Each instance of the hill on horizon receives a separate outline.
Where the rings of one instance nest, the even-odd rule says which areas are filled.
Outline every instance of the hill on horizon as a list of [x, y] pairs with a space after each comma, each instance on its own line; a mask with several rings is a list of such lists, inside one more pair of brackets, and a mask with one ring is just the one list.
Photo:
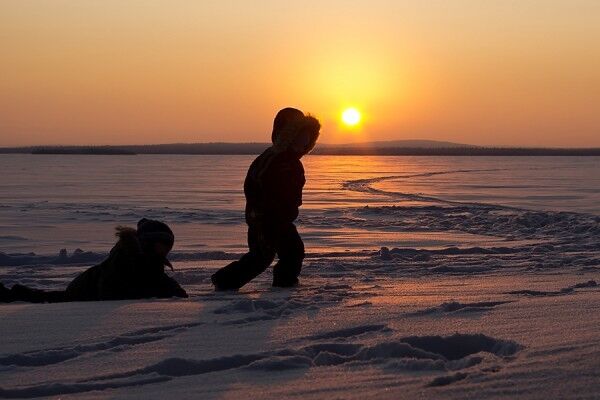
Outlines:
[[365, 147], [388, 148], [392, 147], [399, 148], [436, 148], [479, 147], [474, 145], [457, 143], [453, 142], [432, 140], [418, 140], [404, 139], [402, 140], [374, 141], [338, 144], [322, 144], [322, 146], [343, 147]]

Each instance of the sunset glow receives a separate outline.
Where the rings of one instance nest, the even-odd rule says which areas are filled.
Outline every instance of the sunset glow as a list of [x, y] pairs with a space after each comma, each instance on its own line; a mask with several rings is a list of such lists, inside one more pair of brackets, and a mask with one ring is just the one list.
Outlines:
[[[464, 0], [443, 3], [378, 0], [369, 3], [323, 2], [283, 3], [269, 0], [263, 2], [113, 1], [90, 2], [42, 0], [36, 1], [7, 0], [0, 3], [0, 40], [4, 60], [0, 69], [0, 146], [38, 144], [112, 144], [228, 141], [233, 142], [268, 141], [273, 115], [281, 107], [294, 106], [318, 116], [322, 122], [322, 142], [346, 142], [350, 138], [376, 140], [427, 139], [486, 145], [600, 147], [600, 120], [596, 108], [600, 101], [600, 48], [596, 43], [600, 33], [600, 1], [558, 1], [480, 2]], [[370, 123], [360, 123], [361, 137], [346, 134], [350, 125], [340, 122], [340, 106], [354, 103]]]

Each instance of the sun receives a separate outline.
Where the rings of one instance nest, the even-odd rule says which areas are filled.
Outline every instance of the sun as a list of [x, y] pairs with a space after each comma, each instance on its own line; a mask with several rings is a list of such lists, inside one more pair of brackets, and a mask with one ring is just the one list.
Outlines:
[[361, 120], [361, 114], [356, 108], [350, 107], [352, 108], [348, 108], [343, 111], [341, 117], [344, 124], [348, 126], [356, 126]]

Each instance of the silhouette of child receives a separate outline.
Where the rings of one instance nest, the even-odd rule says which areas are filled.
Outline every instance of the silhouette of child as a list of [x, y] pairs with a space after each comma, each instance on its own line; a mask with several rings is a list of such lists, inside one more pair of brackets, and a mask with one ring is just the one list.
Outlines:
[[188, 297], [184, 289], [163, 271], [165, 266], [172, 266], [166, 258], [174, 243], [174, 236], [170, 228], [162, 222], [143, 218], [137, 223], [137, 229], [122, 227], [118, 227], [116, 235], [119, 239], [110, 252], [108, 258], [101, 263], [88, 269], [76, 277], [64, 291], [48, 291], [31, 288], [17, 284], [9, 290], [0, 283], [0, 302], [22, 301], [38, 303], [51, 302], [85, 301], [116, 300], [149, 298]]
[[274, 120], [272, 136], [272, 145], [256, 158], [249, 168], [244, 185], [244, 191], [246, 199], [245, 217], [248, 228], [247, 236], [249, 252], [236, 261], [217, 271], [211, 278], [216, 290], [237, 290], [264, 271], [272, 262], [277, 253], [279, 259], [273, 270], [273, 287], [290, 287], [297, 284], [304, 256], [304, 245], [293, 223], [298, 215], [298, 209], [302, 202], [302, 190], [305, 183], [304, 170], [300, 158], [312, 150], [320, 134], [320, 123], [316, 118], [304, 115], [301, 111], [293, 108], [286, 108], [279, 111]]

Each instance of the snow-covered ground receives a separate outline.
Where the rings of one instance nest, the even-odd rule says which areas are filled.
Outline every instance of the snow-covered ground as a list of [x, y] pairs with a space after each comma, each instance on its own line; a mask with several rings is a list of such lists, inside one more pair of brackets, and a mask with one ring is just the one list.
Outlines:
[[[241, 196], [236, 186], [247, 160], [239, 157], [224, 163], [241, 169], [222, 185], [205, 187], [196, 204], [180, 193], [167, 205], [131, 199], [105, 184], [103, 196], [91, 190], [79, 193], [69, 177], [54, 183], [71, 195], [51, 196], [52, 188], [44, 190], [6, 179], [3, 186], [18, 189], [3, 195], [0, 280], [8, 286], [17, 282], [39, 287], [60, 288], [87, 266], [102, 258], [107, 249], [93, 243], [110, 244], [110, 225], [133, 221], [144, 213], [173, 223], [181, 245], [174, 252], [176, 271], [172, 274], [192, 294], [190, 299], [57, 304], [0, 304], [0, 398], [168, 398], [213, 399], [349, 398], [364, 399], [433, 398], [529, 398], [600, 398], [600, 272], [599, 159], [517, 159], [371, 158], [365, 167], [357, 157], [309, 158], [306, 162], [309, 183], [299, 224], [309, 251], [299, 288], [288, 290], [271, 290], [269, 271], [238, 293], [214, 293], [210, 286], [210, 274], [243, 251], [243, 224], [239, 219]], [[176, 180], [166, 191], [182, 186], [192, 198], [199, 189], [185, 186], [181, 178], [197, 157], [178, 161], [155, 179]], [[58, 256], [49, 250], [60, 238], [70, 252]], [[100, 193], [106, 171], [94, 175]], [[57, 233], [45, 242], [38, 230]], [[74, 253], [69, 243], [79, 243], [84, 251]], [[117, 158], [115, 163], [128, 164], [132, 158]], [[25, 193], [36, 197], [25, 205]]]
[[591, 281], [598, 271], [557, 274], [518, 273], [433, 273], [415, 277], [398, 277], [381, 263], [353, 260], [337, 263], [325, 273], [321, 262], [310, 263], [301, 287], [294, 290], [271, 290], [265, 276], [239, 294], [210, 293], [206, 288], [210, 269], [182, 268], [177, 274], [194, 276], [183, 281], [190, 286], [193, 279], [198, 288], [195, 298], [185, 300], [57, 304], [46, 305], [14, 304], [0, 307], [3, 340], [0, 361], [0, 398], [23, 398], [50, 396], [73, 398], [357, 398], [584, 398], [597, 399], [600, 376], [600, 290]]

